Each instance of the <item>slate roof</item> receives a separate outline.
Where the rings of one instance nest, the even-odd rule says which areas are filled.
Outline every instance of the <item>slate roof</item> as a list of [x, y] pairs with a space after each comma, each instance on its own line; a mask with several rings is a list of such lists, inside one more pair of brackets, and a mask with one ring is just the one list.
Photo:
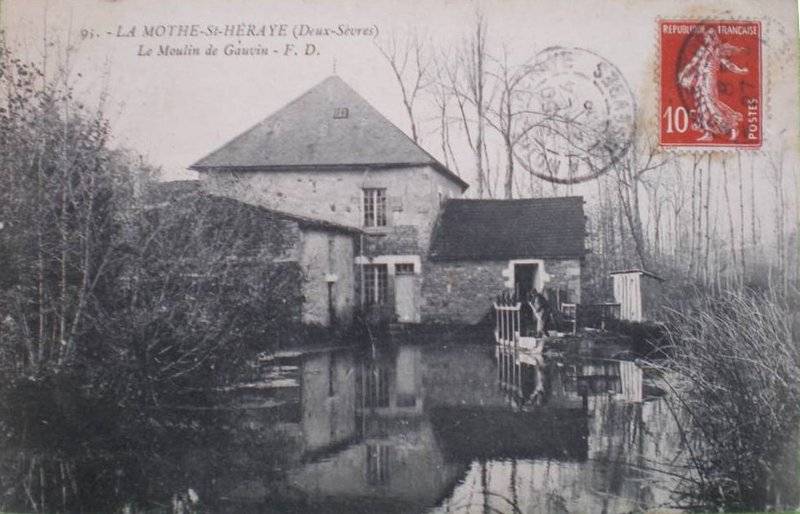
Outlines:
[[584, 246], [585, 230], [585, 221], [583, 209], [583, 197], [565, 197], [507, 200], [476, 200], [456, 199], [448, 200], [441, 213], [434, 232], [429, 257], [436, 261], [468, 260], [501, 260], [531, 258], [576, 259], [582, 258], [587, 254]]
[[[331, 76], [262, 121], [189, 167], [197, 171], [240, 170], [266, 171], [290, 168], [329, 170], [357, 167], [387, 168], [414, 165], [429, 165], [465, 189], [468, 185], [423, 149], [375, 109], [338, 76]], [[334, 118], [334, 109], [347, 108], [347, 117]]]
[[180, 181], [156, 182], [147, 189], [145, 200], [150, 207], [162, 207], [172, 205], [182, 201], [202, 201], [208, 206], [213, 206], [227, 213], [237, 212], [261, 218], [265, 220], [276, 218], [295, 222], [302, 228], [309, 228], [354, 235], [362, 233], [361, 229], [321, 219], [306, 217], [243, 202], [230, 198], [206, 193], [201, 190], [198, 180], [183, 180]]
[[173, 181], [153, 182], [146, 187], [144, 199], [149, 204], [154, 204], [179, 200], [184, 197], [199, 194], [201, 185], [199, 180], [175, 180]]

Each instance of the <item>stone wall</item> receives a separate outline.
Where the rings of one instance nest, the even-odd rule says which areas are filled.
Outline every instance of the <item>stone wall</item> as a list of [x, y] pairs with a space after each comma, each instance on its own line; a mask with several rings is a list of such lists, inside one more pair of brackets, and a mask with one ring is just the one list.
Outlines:
[[356, 280], [354, 266], [354, 236], [335, 232], [311, 229], [304, 229], [300, 252], [300, 265], [305, 276], [302, 289], [304, 298], [302, 317], [304, 322], [327, 325], [331, 323], [329, 308], [329, 282], [333, 301], [333, 307], [337, 322], [346, 325], [351, 321], [356, 303]]
[[[349, 258], [351, 269], [354, 263], [354, 254], [363, 255], [367, 261], [389, 263], [389, 302], [380, 308], [382, 318], [391, 319], [394, 311], [393, 262], [411, 262], [408, 256], [416, 256], [416, 267], [419, 274], [419, 261], [427, 255], [433, 228], [439, 214], [441, 202], [444, 198], [458, 198], [463, 193], [460, 186], [431, 167], [424, 165], [384, 169], [293, 170], [218, 172], [200, 172], [201, 188], [207, 192], [275, 210], [364, 229], [362, 250], [353, 252], [352, 245], [337, 253], [336, 274], [340, 277], [334, 285], [337, 312], [346, 320], [351, 319], [353, 306], [359, 304], [360, 294], [355, 280], [348, 283], [353, 272], [345, 272], [344, 258]], [[327, 255], [325, 236], [306, 233], [300, 258], [302, 267], [308, 270], [308, 283], [303, 286], [306, 300], [303, 310], [303, 318], [306, 322], [328, 324], [327, 283], [318, 278], [328, 270], [325, 266]], [[363, 188], [385, 188], [387, 200], [387, 227], [363, 227]]]
[[[492, 316], [492, 302], [496, 295], [505, 290], [508, 283], [509, 261], [470, 261], [436, 262], [428, 261], [423, 269], [424, 278], [422, 289], [422, 321], [436, 323], [457, 323], [476, 324], [487, 318]], [[580, 302], [581, 261], [575, 260], [544, 260], [544, 273], [549, 277], [543, 284], [543, 289], [552, 288], [568, 290], [570, 302]]]
[[[387, 227], [365, 228], [368, 233], [380, 236], [376, 238], [375, 251], [398, 253], [409, 253], [404, 250], [415, 246], [420, 253], [426, 253], [433, 225], [439, 212], [440, 197], [461, 197], [461, 187], [429, 166], [369, 170], [309, 170], [219, 172], [213, 171], [200, 173], [202, 188], [207, 192], [285, 212], [360, 228], [363, 224], [363, 188], [385, 188], [387, 196]], [[390, 247], [395, 238], [404, 251]], [[414, 243], [406, 239], [411, 236], [418, 238]], [[417, 230], [414, 235], [405, 228]]]
[[504, 289], [505, 278], [502, 271], [507, 268], [507, 261], [478, 261], [436, 262], [428, 261], [423, 269], [424, 276], [422, 290], [421, 309], [423, 322], [448, 323], [461, 323], [474, 324], [479, 322], [490, 313], [493, 298]]
[[368, 256], [391, 255], [420, 255], [420, 247], [419, 230], [413, 226], [395, 226], [388, 228], [386, 232], [382, 234], [372, 234], [364, 236], [364, 255]]

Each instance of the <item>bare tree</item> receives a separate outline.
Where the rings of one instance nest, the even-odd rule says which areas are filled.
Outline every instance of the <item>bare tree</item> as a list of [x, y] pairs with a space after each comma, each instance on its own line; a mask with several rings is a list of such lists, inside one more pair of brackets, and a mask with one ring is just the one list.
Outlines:
[[523, 81], [530, 72], [529, 68], [525, 65], [512, 68], [508, 61], [508, 49], [504, 44], [501, 59], [492, 59], [496, 69], [487, 73], [494, 79], [494, 89], [499, 90], [499, 94], [495, 93], [489, 97], [497, 100], [487, 105], [485, 111], [486, 121], [500, 136], [503, 142], [504, 148], [505, 170], [503, 184], [503, 197], [509, 199], [513, 198], [515, 147], [531, 128], [523, 129], [516, 120], [526, 112], [519, 110], [516, 99]]
[[707, 180], [705, 189], [706, 195], [703, 205], [703, 210], [705, 214], [705, 247], [703, 263], [703, 278], [708, 284], [709, 280], [709, 254], [712, 240], [710, 220], [709, 216], [711, 200], [711, 169], [712, 157], [710, 153], [707, 156], [707, 163], [706, 176]]
[[384, 57], [391, 68], [402, 95], [402, 99], [410, 125], [412, 138], [415, 142], [419, 142], [419, 130], [414, 108], [421, 92], [429, 85], [432, 60], [426, 49], [424, 39], [414, 32], [410, 37], [401, 38], [394, 34], [387, 39], [376, 43], [377, 48]]
[[[635, 136], [634, 142], [623, 158], [615, 162], [613, 169], [615, 175], [618, 197], [622, 215], [624, 215], [632, 240], [639, 265], [643, 268], [647, 268], [648, 258], [648, 247], [643, 228], [639, 192], [644, 175], [648, 172], [662, 167], [668, 162], [666, 156], [660, 154], [656, 145], [648, 140], [641, 141]], [[644, 155], [640, 155], [640, 149], [643, 144], [645, 146]]]
[[722, 185], [727, 211], [729, 234], [729, 238], [730, 252], [733, 265], [731, 271], [728, 275], [730, 278], [730, 273], [733, 273], [733, 282], [738, 285], [739, 280], [737, 276], [738, 270], [738, 262], [734, 219], [733, 210], [729, 193], [728, 183], [727, 162], [727, 158], [723, 156], [722, 161], [723, 180]]
[[786, 203], [783, 179], [784, 175], [784, 148], [781, 144], [777, 149], [769, 153], [768, 158], [770, 169], [769, 180], [773, 188], [773, 192], [775, 196], [774, 213], [775, 252], [777, 260], [777, 269], [779, 282], [778, 286], [784, 293], [788, 291], [788, 280], [786, 251], [787, 247], [786, 242], [786, 228], [785, 224], [786, 212]]
[[486, 65], [487, 59], [486, 43], [487, 37], [487, 25], [481, 12], [477, 10], [471, 35], [463, 42], [461, 48], [457, 50], [454, 57], [446, 54], [439, 56], [439, 67], [443, 72], [445, 84], [456, 104], [458, 117], [468, 144], [473, 154], [477, 185], [477, 194], [480, 199], [487, 194], [487, 186], [485, 160], [486, 145], [485, 136], [485, 116], [487, 105], [486, 87], [487, 77]]
[[437, 63], [434, 67], [433, 77], [427, 90], [432, 98], [437, 111], [437, 128], [440, 138], [440, 150], [445, 166], [451, 169], [460, 176], [459, 165], [452, 147], [450, 133], [450, 129], [452, 121], [449, 114], [451, 101], [450, 88], [446, 86], [445, 76], [440, 66]]
[[2, 304], [15, 326], [16, 340], [10, 343], [24, 349], [24, 355], [17, 355], [19, 365], [34, 373], [68, 364], [74, 357], [84, 326], [87, 305], [99, 280], [106, 274], [111, 240], [117, 228], [116, 214], [128, 191], [125, 173], [120, 173], [117, 156], [107, 148], [109, 130], [101, 112], [88, 112], [74, 99], [65, 78], [69, 67], [61, 69], [62, 76], [50, 83], [39, 69], [15, 58], [4, 49], [0, 49], [2, 105], [0, 112], [0, 160], [5, 171], [0, 178], [2, 237], [6, 262]]
[[744, 283], [746, 279], [747, 272], [745, 246], [746, 245], [745, 234], [745, 220], [744, 187], [744, 178], [741, 159], [741, 154], [737, 153], [738, 182], [739, 204], [739, 229], [740, 244], [739, 248], [740, 252], [741, 272], [741, 281], [740, 286], [744, 288]]

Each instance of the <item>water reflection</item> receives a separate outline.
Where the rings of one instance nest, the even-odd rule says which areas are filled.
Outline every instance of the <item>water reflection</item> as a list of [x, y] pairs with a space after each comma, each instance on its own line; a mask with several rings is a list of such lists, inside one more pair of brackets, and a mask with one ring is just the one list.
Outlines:
[[448, 512], [471, 508], [489, 512], [609, 512], [634, 510], [668, 503], [668, 483], [655, 481], [650, 469], [663, 460], [665, 447], [674, 448], [675, 438], [669, 438], [669, 416], [657, 398], [646, 399], [643, 370], [633, 362], [614, 360], [569, 360], [532, 355], [509, 348], [412, 346], [383, 349], [354, 358], [347, 350], [300, 357], [302, 419], [307, 451], [289, 472], [269, 503], [281, 497], [281, 507], [303, 513], [310, 510], [353, 512]]
[[[172, 445], [169, 452], [159, 452], [152, 463], [140, 454], [133, 465], [120, 453], [105, 453], [103, 459], [81, 461], [68, 486], [76, 492], [112, 469], [119, 469], [115, 497], [84, 505], [103, 505], [102, 511], [267, 512], [626, 512], [667, 504], [670, 482], [651, 470], [675, 456], [678, 441], [667, 409], [646, 384], [643, 371], [635, 362], [596, 359], [582, 360], [535, 356], [503, 347], [407, 345], [366, 350], [343, 348], [273, 355], [262, 362], [258, 380], [227, 392], [213, 422], [231, 436], [230, 441], [207, 437]], [[21, 495], [17, 503], [5, 499], [5, 504], [34, 511], [43, 509]]]
[[[643, 370], [633, 362], [612, 360], [568, 361], [524, 355], [507, 348], [497, 348], [498, 380], [512, 410], [533, 413], [539, 417], [550, 415], [557, 419], [568, 419], [585, 427], [584, 454], [574, 458], [521, 455], [505, 459], [474, 460], [466, 475], [452, 493], [432, 512], [458, 512], [466, 509], [488, 512], [558, 513], [563, 512], [633, 512], [669, 504], [669, 492], [673, 483], [656, 468], [670, 469], [662, 465], [677, 454], [678, 438], [670, 416], [661, 400], [647, 395], [657, 393], [657, 389], [645, 387]], [[564, 444], [572, 436], [570, 430], [559, 430], [556, 437]]]

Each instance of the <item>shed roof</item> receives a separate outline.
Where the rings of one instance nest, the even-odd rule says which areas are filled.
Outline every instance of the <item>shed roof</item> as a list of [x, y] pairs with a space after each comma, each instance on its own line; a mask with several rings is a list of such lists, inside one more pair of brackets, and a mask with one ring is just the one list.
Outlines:
[[429, 165], [464, 189], [469, 185], [439, 162], [381, 114], [338, 76], [331, 76], [262, 121], [195, 163], [189, 168], [200, 171], [233, 170], [271, 171], [296, 168], [320, 170], [332, 170], [355, 167], [369, 167], [377, 169], [392, 167]]
[[609, 272], [610, 275], [633, 274], [639, 274], [650, 277], [663, 282], [664, 280], [663, 278], [651, 272], [642, 269], [634, 268], [635, 269], [617, 270]]
[[266, 219], [281, 219], [296, 222], [300, 228], [312, 229], [350, 234], [358, 234], [362, 233], [361, 229], [321, 219], [307, 217], [247, 203], [231, 198], [205, 193], [200, 189], [199, 181], [186, 180], [182, 181], [159, 182], [152, 184], [146, 191], [146, 201], [149, 206], [156, 207], [174, 205], [182, 201], [198, 201], [209, 207], [215, 207], [221, 212], [231, 213], [236, 212]]
[[560, 259], [583, 258], [586, 252], [584, 245], [585, 225], [582, 196], [508, 200], [474, 200], [454, 199], [446, 202], [434, 232], [429, 258], [440, 261], [457, 260], [501, 260], [521, 258], [549, 258]]

